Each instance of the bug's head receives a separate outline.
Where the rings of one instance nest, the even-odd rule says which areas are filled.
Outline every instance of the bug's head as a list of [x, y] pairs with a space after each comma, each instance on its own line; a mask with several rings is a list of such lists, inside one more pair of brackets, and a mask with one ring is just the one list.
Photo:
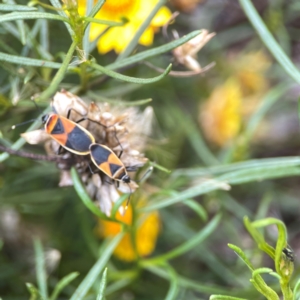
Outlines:
[[49, 118], [49, 114], [46, 114], [42, 116], [41, 120], [43, 124], [45, 124]]
[[130, 183], [131, 179], [130, 179], [129, 175], [125, 174], [127, 175], [125, 175], [122, 177], [122, 181], [126, 183]]

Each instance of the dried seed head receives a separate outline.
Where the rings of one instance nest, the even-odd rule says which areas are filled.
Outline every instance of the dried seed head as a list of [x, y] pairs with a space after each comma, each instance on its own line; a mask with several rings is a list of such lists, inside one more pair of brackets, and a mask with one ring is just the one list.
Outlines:
[[[71, 108], [70, 120], [75, 121], [85, 118], [79, 125], [85, 128], [92, 134], [95, 139], [96, 143], [109, 147], [117, 156], [122, 152], [121, 160], [125, 167], [134, 167], [138, 169], [144, 165], [147, 161], [143, 153], [146, 146], [147, 138], [151, 132], [151, 127], [153, 112], [151, 107], [146, 108], [142, 113], [135, 107], [114, 107], [106, 103], [97, 104], [93, 102], [88, 105], [80, 98], [67, 91], [60, 91], [54, 97], [53, 102], [53, 106], [56, 113], [63, 116], [67, 116]], [[72, 184], [72, 180], [69, 171], [72, 166], [75, 166], [91, 198], [98, 202], [100, 209], [107, 215], [109, 215], [114, 202], [118, 200], [120, 196], [119, 192], [134, 192], [138, 186], [134, 181], [127, 183], [119, 182], [118, 189], [112, 179], [106, 176], [101, 171], [95, 174], [91, 174], [91, 167], [93, 171], [99, 171], [92, 162], [89, 155], [81, 156], [64, 150], [60, 156], [68, 159], [66, 163], [59, 162], [58, 166], [62, 171], [59, 186], [67, 186]], [[59, 144], [53, 139], [46, 135], [44, 131], [40, 130], [36, 132], [23, 134], [25, 139], [30, 143], [37, 143], [46, 141], [45, 146], [46, 152], [50, 155], [58, 155]], [[123, 213], [123, 207], [120, 207], [120, 213]]]

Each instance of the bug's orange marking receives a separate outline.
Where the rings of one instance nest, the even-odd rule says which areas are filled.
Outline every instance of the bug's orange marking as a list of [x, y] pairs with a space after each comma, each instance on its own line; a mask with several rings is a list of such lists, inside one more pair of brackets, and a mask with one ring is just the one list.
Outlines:
[[99, 169], [100, 169], [108, 176], [112, 178], [112, 176], [110, 168], [110, 164], [107, 162], [105, 162], [99, 165]]
[[67, 134], [63, 133], [64, 134], [59, 134], [51, 135], [51, 137], [63, 146], [65, 146], [66, 143], [68, 138]]
[[112, 152], [109, 156], [108, 158], [108, 162], [116, 165], [120, 165], [121, 168], [123, 165], [123, 164], [116, 154]]
[[78, 126], [77, 124], [72, 121], [69, 120], [69, 119], [62, 117], [60, 117], [60, 119], [63, 125], [65, 132], [65, 134], [67, 134], [71, 132], [76, 126]]
[[50, 115], [45, 126], [45, 129], [47, 133], [51, 134], [51, 133], [55, 126], [59, 117], [58, 115], [52, 114], [54, 115]]

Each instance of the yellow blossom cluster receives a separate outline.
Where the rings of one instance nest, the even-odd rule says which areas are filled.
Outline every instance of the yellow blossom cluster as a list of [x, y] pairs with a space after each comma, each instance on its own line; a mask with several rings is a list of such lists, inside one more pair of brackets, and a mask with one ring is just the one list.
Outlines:
[[[137, 31], [158, 2], [158, 0], [107, 0], [95, 17], [97, 19], [120, 22], [124, 19], [128, 20], [128, 22], [122, 26], [118, 26], [109, 28], [107, 25], [95, 23], [91, 24], [90, 35], [90, 40], [93, 41], [102, 35], [97, 44], [98, 50], [102, 55], [112, 50], [118, 53], [122, 52], [133, 38]], [[154, 33], [170, 19], [171, 13], [167, 7], [161, 7], [152, 20], [149, 27], [144, 32], [140, 38], [139, 43], [145, 46], [149, 46], [153, 43]], [[86, 0], [78, 0], [78, 10], [81, 15], [86, 15]]]
[[232, 75], [222, 84], [216, 87], [212, 92], [210, 96], [204, 104], [200, 106], [199, 121], [203, 129], [205, 135], [208, 140], [220, 147], [224, 146], [232, 141], [239, 133], [242, 127], [244, 120], [254, 111], [268, 87], [269, 83], [265, 76], [266, 72], [270, 66], [271, 62], [264, 52], [260, 51], [256, 52], [251, 52], [247, 54], [240, 54], [238, 57], [234, 56], [234, 60], [230, 65], [229, 70]]

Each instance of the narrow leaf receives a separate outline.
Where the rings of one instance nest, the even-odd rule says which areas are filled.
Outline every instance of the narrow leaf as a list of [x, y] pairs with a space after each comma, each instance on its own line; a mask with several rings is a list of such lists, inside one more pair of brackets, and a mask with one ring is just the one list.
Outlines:
[[119, 243], [123, 237], [125, 233], [120, 233], [111, 240], [107, 245], [98, 261], [95, 264], [90, 270], [86, 277], [84, 279], [80, 284], [70, 299], [71, 300], [80, 300], [84, 299], [87, 293], [91, 287], [97, 279], [99, 275], [104, 268], [113, 252], [115, 248]]
[[36, 271], [37, 281], [40, 293], [43, 298], [46, 299], [48, 298], [47, 283], [47, 278], [45, 266], [45, 261], [43, 248], [41, 242], [38, 238], [35, 238], [34, 241], [35, 259], [36, 267]]
[[213, 295], [211, 296], [210, 296], [209, 300], [247, 300], [249, 299], [241, 298], [234, 297], [222, 295]]
[[244, 262], [251, 271], [255, 270], [254, 269], [254, 268], [251, 263], [248, 259], [245, 254], [242, 250], [242, 249], [232, 244], [228, 244], [228, 247], [232, 249]]
[[94, 17], [98, 12], [104, 4], [105, 2], [105, 0], [98, 0], [97, 2], [89, 14], [88, 17]]
[[86, 207], [94, 214], [102, 219], [108, 219], [106, 215], [96, 206], [90, 198], [86, 191], [85, 187], [83, 186], [81, 181], [74, 167], [73, 169], [72, 167], [71, 172], [72, 179], [74, 186], [74, 187], [78, 195]]
[[172, 259], [181, 255], [189, 251], [194, 248], [200, 243], [205, 240], [208, 236], [210, 236], [217, 227], [221, 219], [221, 215], [219, 214], [214, 217], [207, 225], [194, 236], [187, 241], [183, 243], [183, 244], [168, 252], [162, 255], [144, 261], [143, 263], [150, 264], [161, 262]]
[[148, 84], [156, 82], [160, 80], [166, 76], [170, 71], [172, 67], [172, 65], [171, 63], [163, 73], [155, 77], [149, 79], [137, 78], [132, 77], [120, 74], [121, 73], [117, 73], [99, 65], [94, 63], [90, 63], [90, 66], [96, 70], [97, 70], [104, 74], [119, 80], [122, 80], [128, 82], [142, 84]]
[[137, 63], [137, 62], [142, 61], [148, 58], [162, 54], [167, 52], [177, 47], [178, 47], [187, 42], [201, 33], [201, 30], [196, 30], [178, 39], [171, 42], [155, 48], [148, 50], [142, 52], [131, 56], [118, 62], [115, 62], [104, 67], [107, 69], [113, 70]]
[[52, 62], [43, 60], [30, 58], [13, 55], [8, 54], [0, 52], [0, 61], [9, 62], [15, 64], [31, 66], [42, 67], [47, 67], [55, 69], [59, 69], [62, 65], [61, 63]]
[[100, 284], [99, 292], [97, 298], [97, 300], [104, 300], [105, 286], [106, 288], [107, 280], [107, 268], [105, 268], [104, 272], [103, 270], [102, 278]]
[[121, 26], [125, 24], [125, 22], [118, 22], [105, 20], [96, 18], [86, 17], [82, 17], [83, 20], [89, 23], [95, 23], [104, 25], [113, 26]]
[[79, 274], [78, 272], [74, 272], [64, 277], [57, 283], [53, 292], [49, 300], [56, 300], [60, 292], [71, 282], [77, 277], [79, 276]]
[[260, 164], [249, 168], [245, 168], [235, 171], [226, 173], [218, 177], [211, 179], [203, 180], [203, 182], [195, 186], [189, 188], [175, 195], [168, 198], [153, 202], [140, 210], [145, 211], [150, 211], [160, 209], [167, 206], [172, 205], [181, 201], [216, 190], [221, 189], [229, 190], [231, 185], [236, 185], [249, 182], [260, 182], [264, 180], [300, 175], [300, 158], [294, 158], [290, 159], [286, 159], [285, 162], [289, 162], [290, 166], [286, 163], [280, 164], [285, 160], [277, 161], [275, 160], [271, 163], [267, 160], [265, 164], [263, 159]]
[[64, 22], [69, 23], [69, 19], [55, 14], [43, 12], [30, 12], [22, 13], [12, 12], [14, 13], [3, 14], [5, 15], [0, 15], [0, 23], [11, 21], [29, 19], [44, 19], [59, 20]]
[[[60, 16], [68, 18], [68, 16], [65, 11], [64, 11], [62, 7], [61, 2], [60, 0], [49, 0], [52, 5], [57, 9], [57, 12]], [[74, 32], [70, 24], [68, 23], [64, 23], [71, 37], [74, 36]]]
[[167, 294], [165, 298], [165, 300], [172, 300], [176, 299], [176, 297], [178, 293], [179, 288], [178, 283], [178, 277], [175, 271], [171, 266], [167, 264], [166, 266], [169, 274], [170, 286]]
[[14, 11], [12, 12], [19, 11], [36, 11], [37, 9], [38, 8], [32, 7], [31, 7], [23, 5], [7, 4], [0, 4], [0, 11]]
[[242, 7], [246, 15], [250, 21], [260, 37], [262, 41], [278, 62], [287, 73], [298, 83], [300, 83], [300, 73], [293, 63], [289, 58], [284, 52], [280, 46], [274, 38], [264, 23], [253, 5], [252, 1], [248, 0], [239, 0], [240, 4]]

